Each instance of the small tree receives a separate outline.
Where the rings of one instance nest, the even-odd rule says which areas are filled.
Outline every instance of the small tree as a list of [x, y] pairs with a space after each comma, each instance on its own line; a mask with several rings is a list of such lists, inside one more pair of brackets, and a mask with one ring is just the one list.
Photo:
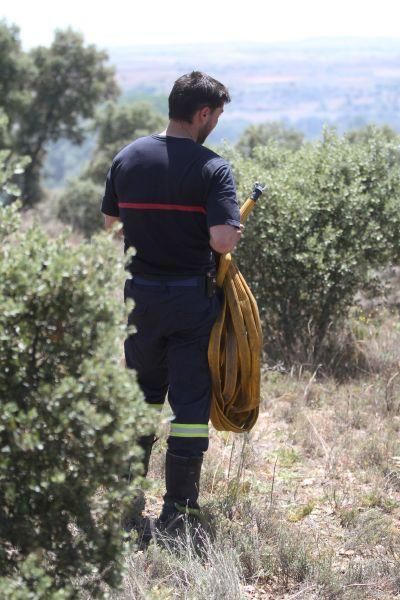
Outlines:
[[304, 139], [304, 134], [294, 128], [290, 127], [279, 121], [274, 121], [270, 122], [254, 124], [247, 127], [241, 136], [237, 144], [237, 149], [245, 156], [252, 156], [254, 149], [261, 146], [265, 146], [271, 143], [274, 143], [283, 148], [295, 151], [299, 149], [303, 143]]
[[86, 121], [92, 118], [99, 103], [116, 97], [118, 91], [112, 67], [106, 65], [107, 55], [91, 45], [85, 46], [81, 35], [69, 29], [56, 32], [54, 40], [50, 47], [37, 47], [26, 53], [21, 49], [18, 28], [0, 23], [0, 105], [9, 119], [7, 147], [18, 155], [29, 156], [30, 162], [20, 180], [23, 201], [25, 205], [31, 205], [40, 199], [40, 175], [48, 143], [65, 137], [78, 145], [84, 140]]
[[69, 183], [66, 189], [61, 195], [58, 201], [58, 209], [57, 213], [60, 220], [71, 225], [74, 229], [83, 233], [85, 237], [90, 238], [95, 232], [100, 230], [104, 224], [104, 220], [100, 210], [101, 198], [104, 192], [103, 188], [91, 180], [75, 179]]
[[0, 211], [0, 401], [0, 597], [5, 598], [77, 598], [74, 580], [80, 577], [95, 594], [102, 582], [117, 585], [121, 571], [121, 546], [119, 526], [120, 502], [127, 490], [120, 477], [127, 463], [131, 461], [134, 476], [138, 474], [141, 454], [136, 442], [139, 436], [147, 432], [149, 420], [133, 371], [122, 368], [120, 361], [122, 341], [126, 330], [123, 300], [115, 298], [124, 278], [123, 261], [118, 258], [113, 242], [103, 234], [93, 239], [91, 244], [69, 245], [67, 235], [51, 241], [36, 225], [24, 232], [20, 231], [18, 213], [15, 204]]

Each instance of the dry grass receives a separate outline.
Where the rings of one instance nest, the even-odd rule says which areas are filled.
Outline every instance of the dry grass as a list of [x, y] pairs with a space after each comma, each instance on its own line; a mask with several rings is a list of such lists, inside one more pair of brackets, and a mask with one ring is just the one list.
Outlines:
[[[214, 432], [205, 460], [201, 499], [206, 515], [212, 515], [214, 535], [205, 539], [200, 553], [196, 551], [189, 539], [183, 540], [178, 551], [153, 545], [143, 552], [128, 550], [125, 590], [114, 598], [207, 600], [216, 599], [362, 599], [388, 600], [400, 596], [400, 336], [398, 319], [386, 313], [368, 322], [359, 319], [354, 326], [363, 328], [366, 355], [375, 367], [365, 377], [339, 384], [332, 379], [318, 380], [311, 374], [293, 375], [271, 371], [266, 373], [260, 419], [251, 434], [244, 436]], [[150, 476], [154, 482], [148, 497], [149, 512], [154, 514], [158, 511], [163, 490], [163, 457], [167, 427], [165, 423], [161, 428], [161, 439], [152, 458]]]

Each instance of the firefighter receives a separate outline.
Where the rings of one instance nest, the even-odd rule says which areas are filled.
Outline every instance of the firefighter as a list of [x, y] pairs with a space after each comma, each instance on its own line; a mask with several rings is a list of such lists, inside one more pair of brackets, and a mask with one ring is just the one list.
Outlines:
[[[241, 237], [240, 216], [235, 184], [230, 165], [216, 153], [202, 145], [215, 126], [230, 98], [227, 87], [205, 73], [194, 71], [177, 79], [169, 96], [169, 123], [165, 131], [138, 139], [123, 148], [115, 157], [108, 172], [102, 206], [107, 229], [117, 221], [122, 221], [125, 248], [134, 247], [136, 251], [128, 266], [130, 277], [125, 283], [124, 297], [134, 299], [135, 306], [128, 319], [128, 324], [134, 324], [136, 332], [125, 339], [125, 356], [127, 368], [136, 369], [138, 381], [147, 403], [161, 410], [167, 396], [174, 416], [168, 436], [165, 467], [166, 487], [164, 503], [156, 526], [165, 529], [184, 513], [198, 515], [198, 498], [203, 455], [209, 446], [208, 429], [210, 410], [211, 385], [207, 354], [210, 333], [221, 306], [221, 292], [215, 289], [216, 255], [231, 251]], [[144, 471], [146, 474], [154, 438], [152, 434], [141, 439], [145, 459]]]

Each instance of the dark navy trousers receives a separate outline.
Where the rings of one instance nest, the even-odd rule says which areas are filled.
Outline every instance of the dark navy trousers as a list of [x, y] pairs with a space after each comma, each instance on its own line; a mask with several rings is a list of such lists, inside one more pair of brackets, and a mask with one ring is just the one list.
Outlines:
[[208, 449], [208, 423], [210, 414], [211, 384], [207, 353], [210, 334], [222, 302], [218, 293], [209, 298], [206, 293], [205, 278], [199, 277], [174, 280], [152, 279], [134, 276], [125, 282], [124, 298], [133, 298], [135, 305], [128, 318], [128, 325], [135, 325], [136, 331], [125, 340], [125, 357], [127, 367], [136, 370], [139, 384], [147, 402], [157, 408], [162, 408], [167, 395], [174, 416], [167, 441], [169, 451], [180, 456], [197, 457]]

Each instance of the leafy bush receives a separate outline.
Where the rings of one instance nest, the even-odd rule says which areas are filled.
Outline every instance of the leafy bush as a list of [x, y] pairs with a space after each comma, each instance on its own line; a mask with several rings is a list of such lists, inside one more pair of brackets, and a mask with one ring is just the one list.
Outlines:
[[289, 364], [294, 361], [315, 364], [320, 362], [328, 332], [333, 325], [339, 325], [352, 303], [356, 292], [371, 281], [371, 270], [399, 260], [400, 254], [400, 152], [397, 144], [388, 141], [377, 131], [365, 143], [353, 144], [326, 131], [321, 142], [304, 146], [296, 152], [280, 151], [275, 145], [257, 149], [253, 160], [240, 159], [235, 166], [240, 196], [245, 197], [257, 178], [268, 184], [268, 192], [260, 201], [246, 227], [243, 240], [237, 250], [238, 261], [258, 300], [265, 328], [266, 349], [271, 357]]
[[101, 199], [104, 192], [104, 188], [90, 180], [74, 179], [67, 187], [58, 200], [57, 215], [61, 221], [72, 226], [72, 228], [80, 232], [87, 238], [89, 238], [104, 225], [104, 220], [100, 211]]
[[84, 578], [94, 594], [103, 581], [113, 586], [118, 583], [121, 571], [120, 558], [119, 503], [128, 490], [119, 476], [128, 460], [133, 462], [133, 476], [138, 474], [140, 451], [136, 443], [139, 435], [146, 433], [149, 421], [133, 372], [120, 366], [121, 343], [125, 333], [125, 310], [122, 301], [115, 298], [115, 290], [120, 289], [124, 276], [123, 261], [117, 257], [112, 240], [103, 234], [93, 239], [91, 244], [70, 245], [66, 236], [51, 241], [36, 225], [24, 232], [20, 230], [17, 210], [15, 204], [0, 210], [0, 363], [0, 597], [5, 598], [77, 598], [71, 578]]

